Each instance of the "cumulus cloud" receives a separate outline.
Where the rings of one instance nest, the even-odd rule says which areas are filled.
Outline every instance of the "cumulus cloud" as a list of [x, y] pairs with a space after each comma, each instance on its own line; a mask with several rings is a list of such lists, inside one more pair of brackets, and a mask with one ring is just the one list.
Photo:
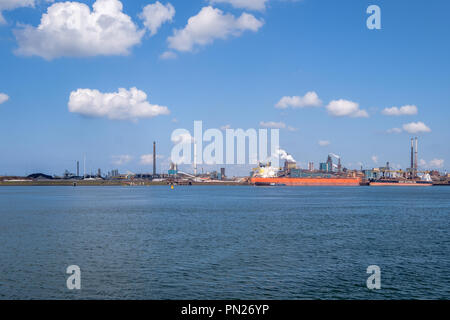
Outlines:
[[0, 93], [0, 104], [2, 104], [9, 100], [9, 96], [3, 93]]
[[376, 164], [378, 161], [378, 156], [374, 155], [371, 157], [371, 160]]
[[321, 106], [322, 102], [319, 98], [316, 92], [310, 91], [312, 92], [307, 92], [303, 97], [299, 96], [285, 96], [281, 98], [279, 102], [275, 105], [275, 107], [281, 109], [285, 109], [289, 107], [295, 108], [312, 107], [317, 107]]
[[428, 167], [435, 168], [442, 168], [444, 165], [444, 160], [442, 159], [434, 159], [430, 161], [429, 161], [428, 165], [430, 166]]
[[175, 14], [175, 8], [168, 2], [165, 6], [158, 1], [156, 3], [145, 6], [142, 12], [139, 16], [144, 22], [144, 26], [149, 30], [152, 36], [156, 34], [158, 30], [162, 25], [163, 23], [168, 22], [172, 22], [173, 18]]
[[330, 145], [330, 141], [324, 140], [319, 140], [318, 142], [319, 146], [326, 147], [324, 146], [328, 146]]
[[262, 127], [275, 129], [279, 129], [286, 128], [286, 124], [282, 122], [278, 122], [270, 121], [266, 122], [262, 121], [258, 124]]
[[214, 4], [219, 3], [227, 3], [231, 5], [236, 8], [246, 9], [253, 10], [261, 11], [265, 9], [266, 8], [266, 4], [269, 0], [210, 0], [210, 3]]
[[436, 169], [443, 168], [444, 164], [444, 160], [442, 159], [435, 159], [431, 160], [428, 162], [423, 159], [420, 159], [419, 164], [420, 167], [427, 168], [431, 168]]
[[[144, 165], [152, 165], [153, 163], [153, 154], [145, 154], [140, 157], [140, 163]], [[165, 157], [162, 155], [157, 154], [156, 157], [157, 160], [163, 159]]]
[[199, 13], [189, 19], [187, 25], [182, 29], [175, 30], [173, 36], [168, 37], [168, 43], [170, 48], [176, 50], [185, 52], [194, 50], [196, 46], [203, 46], [211, 43], [216, 39], [225, 39], [231, 36], [239, 36], [245, 31], [251, 31], [256, 32], [263, 26], [264, 22], [245, 12], [238, 18], [231, 14], [225, 14], [219, 9], [209, 6], [201, 9]]
[[[37, 1], [33, 0], [1, 0], [0, 3], [0, 24], [2, 24], [7, 23], [2, 15], [2, 11], [12, 10], [23, 7], [34, 7]], [[53, 0], [44, 0], [47, 2], [53, 2]]]
[[128, 155], [114, 155], [116, 156], [112, 156], [112, 164], [120, 166], [129, 163], [133, 158], [132, 156]]
[[81, 89], [71, 92], [68, 106], [70, 112], [77, 113], [85, 116], [94, 117], [105, 117], [114, 120], [136, 120], [140, 118], [151, 118], [160, 115], [166, 115], [170, 113], [169, 109], [165, 106], [153, 105], [148, 102], [146, 93], [134, 87], [129, 90], [121, 88], [117, 92], [111, 93], [103, 93], [97, 90], [87, 89]]
[[145, 31], [139, 30], [130, 17], [122, 12], [123, 6], [119, 0], [97, 0], [93, 5], [92, 12], [88, 5], [78, 2], [58, 2], [49, 7], [46, 14], [42, 16], [38, 27], [27, 25], [13, 31], [18, 43], [17, 54], [28, 56], [39, 56], [49, 60], [62, 56], [79, 57], [103, 55], [124, 55], [129, 54], [131, 48], [140, 43]]
[[411, 134], [422, 133], [431, 132], [431, 129], [426, 125], [422, 122], [418, 121], [420, 122], [414, 122], [408, 123], [403, 125], [403, 130]]
[[292, 126], [288, 126], [287, 129], [288, 131], [295, 132], [299, 130], [298, 128]]
[[346, 100], [341, 99], [339, 100], [334, 100], [329, 103], [326, 108], [329, 114], [336, 117], [343, 117], [345, 116], [357, 118], [360, 117], [367, 118], [369, 116], [366, 110], [361, 110], [358, 103]]
[[383, 115], [392, 116], [411, 115], [415, 115], [418, 113], [418, 109], [417, 106], [413, 105], [406, 105], [399, 108], [394, 106], [394, 107], [389, 108], [385, 108], [382, 112]]

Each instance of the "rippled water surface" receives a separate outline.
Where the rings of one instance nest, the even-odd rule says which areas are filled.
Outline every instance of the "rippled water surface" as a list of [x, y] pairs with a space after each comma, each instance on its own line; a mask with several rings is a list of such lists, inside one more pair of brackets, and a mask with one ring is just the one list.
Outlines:
[[[268, 188], [228, 186], [198, 186], [169, 188], [161, 187], [0, 187], [0, 298], [7, 299], [313, 299], [399, 299], [414, 298], [429, 299], [450, 298], [450, 187], [411, 188], [391, 187], [284, 187]], [[70, 265], [80, 265], [82, 291], [69, 291], [66, 286], [66, 268]], [[366, 270], [369, 265], [378, 265], [381, 269], [381, 290], [371, 291], [366, 288]]]

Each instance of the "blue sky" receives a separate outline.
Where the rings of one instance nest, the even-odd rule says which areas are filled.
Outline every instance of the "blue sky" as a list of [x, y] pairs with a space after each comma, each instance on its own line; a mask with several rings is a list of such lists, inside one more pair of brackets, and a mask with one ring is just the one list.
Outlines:
[[[409, 161], [409, 137], [420, 136], [419, 156], [423, 168], [438, 168], [444, 172], [450, 161], [448, 118], [450, 114], [450, 26], [448, 22], [449, 1], [382, 1], [286, 0], [250, 1], [242, 8], [231, 1], [181, 0], [159, 1], [165, 9], [158, 15], [151, 11], [144, 19], [143, 8], [156, 2], [145, 0], [122, 1], [123, 9], [120, 16], [114, 11], [105, 23], [119, 28], [113, 33], [99, 35], [103, 42], [97, 43], [95, 31], [85, 42], [79, 32], [70, 33], [57, 25], [71, 18], [58, 18], [56, 10], [45, 32], [36, 29], [49, 8], [63, 3], [40, 0], [17, 0], [14, 6], [0, 5], [3, 21], [0, 25], [0, 92], [9, 97], [0, 106], [0, 174], [18, 175], [40, 172], [60, 174], [66, 169], [75, 171], [75, 162], [86, 154], [88, 171], [118, 169], [122, 172], [149, 172], [151, 165], [140, 162], [140, 156], [152, 153], [152, 141], [158, 141], [158, 153], [164, 157], [157, 169], [164, 169], [172, 146], [170, 135], [175, 128], [193, 129], [193, 120], [202, 120], [205, 128], [260, 128], [262, 122], [273, 122], [285, 127], [280, 130], [280, 144], [304, 166], [309, 161], [324, 161], [329, 151], [341, 155], [345, 165], [352, 168], [380, 166], [387, 161], [405, 168]], [[101, 96], [134, 87], [148, 95], [140, 108], [166, 107], [171, 113], [155, 109], [158, 115], [150, 118], [146, 113], [112, 115], [98, 106], [76, 100], [69, 111], [69, 97], [79, 89], [87, 89]], [[322, 102], [319, 107], [309, 106], [281, 109], [275, 107], [282, 97], [303, 97], [309, 92], [315, 92]], [[373, 3], [381, 8], [381, 30], [368, 30], [366, 8]], [[352, 113], [336, 116], [331, 101], [340, 101], [336, 108], [348, 108], [353, 101], [368, 114], [363, 116]], [[395, 107], [404, 115], [386, 115], [384, 109]], [[248, 168], [235, 167], [232, 173], [246, 175]], [[104, 5], [117, 5], [118, 0], [101, 0]], [[417, 112], [406, 112], [401, 106], [415, 106]], [[83, 3], [91, 8], [95, 1], [79, 1], [74, 8]], [[100, 23], [91, 16], [92, 20], [82, 19], [82, 23]], [[205, 19], [192, 19], [189, 27], [187, 20], [201, 14]], [[256, 2], [265, 5], [264, 9], [252, 7]], [[163, 59], [164, 52], [171, 52], [168, 59]], [[328, 145], [320, 146], [318, 141], [328, 141]]]

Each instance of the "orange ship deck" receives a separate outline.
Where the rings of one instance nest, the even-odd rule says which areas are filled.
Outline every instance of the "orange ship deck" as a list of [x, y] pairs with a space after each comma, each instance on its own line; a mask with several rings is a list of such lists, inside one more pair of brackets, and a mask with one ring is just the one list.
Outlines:
[[290, 186], [360, 186], [361, 178], [306, 178], [308, 177], [300, 178], [264, 178], [254, 177], [250, 179], [252, 184], [268, 184], [266, 185], [274, 184]]

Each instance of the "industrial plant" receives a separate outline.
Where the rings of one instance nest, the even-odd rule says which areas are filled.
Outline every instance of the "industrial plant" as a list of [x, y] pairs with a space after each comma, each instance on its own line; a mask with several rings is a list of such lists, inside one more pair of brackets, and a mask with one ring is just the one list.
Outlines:
[[196, 185], [201, 184], [275, 186], [417, 186], [450, 185], [450, 174], [431, 171], [419, 170], [418, 159], [418, 138], [411, 138], [409, 159], [410, 166], [404, 170], [391, 168], [389, 161], [384, 167], [365, 169], [348, 169], [343, 165], [341, 156], [330, 152], [324, 162], [320, 162], [317, 168], [313, 162], [308, 162], [307, 168], [300, 168], [294, 158], [285, 151], [280, 149], [280, 159], [285, 161], [283, 167], [274, 167], [270, 161], [264, 163], [260, 162], [246, 177], [227, 177], [225, 167], [217, 170], [199, 173], [195, 156], [192, 173], [180, 170], [176, 163], [171, 163], [167, 172], [157, 172], [156, 142], [153, 142], [153, 169], [151, 173], [120, 173], [118, 169], [113, 169], [103, 174], [100, 167], [95, 174], [86, 174], [86, 158], [83, 156], [83, 174], [80, 174], [80, 162], [76, 159], [75, 166], [76, 174], [66, 170], [62, 176], [34, 173], [24, 177], [16, 177], [6, 176], [0, 177], [0, 185], [127, 185], [131, 186], [146, 185]]

